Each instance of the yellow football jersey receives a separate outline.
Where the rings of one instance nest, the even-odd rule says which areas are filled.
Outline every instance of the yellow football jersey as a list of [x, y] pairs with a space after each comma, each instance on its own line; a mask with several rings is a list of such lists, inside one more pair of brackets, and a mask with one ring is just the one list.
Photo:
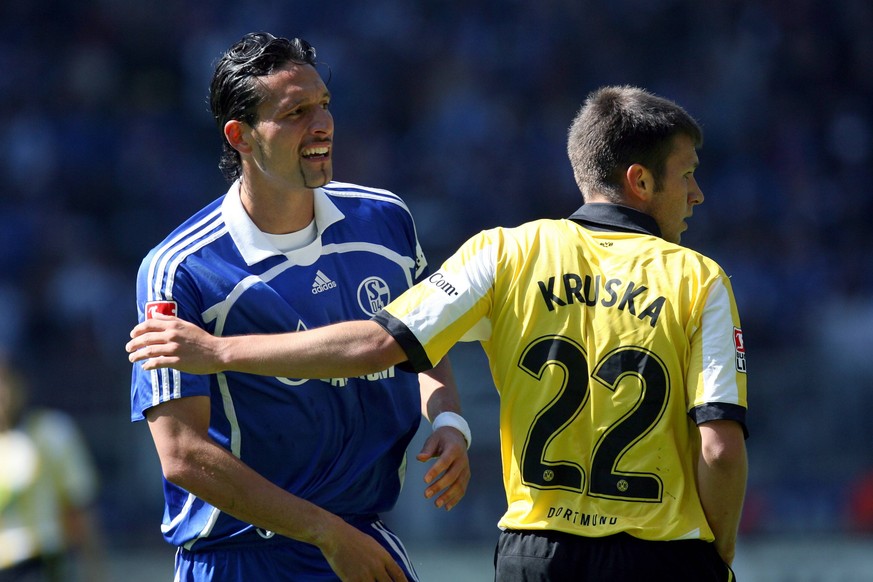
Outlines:
[[614, 205], [586, 205], [570, 220], [540, 220], [514, 228], [494, 228], [472, 237], [430, 277], [391, 303], [377, 318], [403, 345], [414, 368], [422, 370], [439, 361], [457, 341], [480, 341], [488, 357], [493, 378], [500, 395], [500, 426], [503, 473], [508, 509], [499, 524], [501, 528], [557, 530], [593, 538], [623, 532], [646, 540], [713, 539], [697, 494], [695, 468], [700, 443], [696, 423], [726, 418], [745, 424], [746, 394], [745, 353], [739, 319], [729, 279], [716, 263], [696, 252], [660, 239], [653, 220], [635, 211]]

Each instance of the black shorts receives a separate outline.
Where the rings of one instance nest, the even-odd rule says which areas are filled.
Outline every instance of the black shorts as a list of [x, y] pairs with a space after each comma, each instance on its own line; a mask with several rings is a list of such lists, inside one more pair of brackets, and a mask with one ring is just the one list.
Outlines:
[[732, 582], [736, 580], [730, 567], [722, 561], [713, 544], [699, 540], [659, 542], [641, 540], [626, 534], [620, 534], [599, 538], [586, 537], [548, 530], [527, 531], [507, 530], [501, 533], [495, 554], [495, 582], [652, 582], [659, 581], [682, 582]]

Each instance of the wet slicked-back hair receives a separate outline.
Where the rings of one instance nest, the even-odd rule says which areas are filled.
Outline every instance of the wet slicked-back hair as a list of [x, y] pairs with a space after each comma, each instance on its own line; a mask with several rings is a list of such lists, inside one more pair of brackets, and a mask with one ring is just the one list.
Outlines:
[[264, 97], [256, 78], [269, 75], [291, 63], [316, 66], [316, 50], [306, 41], [298, 38], [288, 39], [274, 36], [268, 33], [248, 33], [226, 51], [218, 61], [211, 81], [209, 98], [212, 114], [221, 133], [223, 147], [218, 167], [228, 182], [232, 182], [241, 176], [241, 161], [239, 153], [233, 149], [224, 137], [224, 126], [230, 120], [239, 120], [251, 125], [257, 121], [257, 109]]
[[568, 153], [575, 179], [584, 199], [595, 193], [602, 194], [614, 202], [622, 201], [622, 179], [627, 168], [637, 162], [651, 171], [655, 181], [654, 188], [660, 191], [667, 158], [672, 150], [674, 136], [685, 135], [691, 138], [696, 148], [703, 145], [703, 133], [699, 125], [683, 108], [671, 101], [636, 87], [626, 86], [607, 86], [594, 91], [589, 95], [569, 128]]

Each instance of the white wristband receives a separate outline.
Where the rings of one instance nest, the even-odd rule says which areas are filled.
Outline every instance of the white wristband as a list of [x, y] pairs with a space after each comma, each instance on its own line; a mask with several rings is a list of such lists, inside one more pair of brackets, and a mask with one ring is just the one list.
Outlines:
[[445, 426], [454, 428], [461, 432], [464, 437], [467, 444], [468, 450], [472, 440], [470, 428], [466, 420], [457, 413], [446, 411], [437, 415], [432, 424], [433, 431]]

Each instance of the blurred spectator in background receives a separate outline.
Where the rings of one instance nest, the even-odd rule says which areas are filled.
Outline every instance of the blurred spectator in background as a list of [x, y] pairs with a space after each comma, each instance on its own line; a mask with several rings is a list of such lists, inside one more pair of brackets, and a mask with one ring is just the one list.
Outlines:
[[69, 582], [75, 580], [99, 581], [104, 579], [103, 572], [102, 546], [96, 520], [92, 509], [97, 493], [97, 477], [93, 462], [82, 437], [71, 418], [63, 412], [56, 410], [27, 408], [27, 388], [24, 378], [8, 361], [0, 360], [0, 499], [0, 582]]

